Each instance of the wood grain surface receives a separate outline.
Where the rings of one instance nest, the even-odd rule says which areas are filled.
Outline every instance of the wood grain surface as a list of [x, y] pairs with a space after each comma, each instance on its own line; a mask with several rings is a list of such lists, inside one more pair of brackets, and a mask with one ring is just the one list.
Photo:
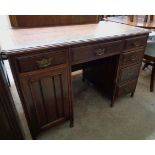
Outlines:
[[14, 29], [4, 30], [0, 35], [2, 35], [1, 40], [0, 40], [3, 52], [10, 52], [18, 50], [16, 51], [28, 50], [34, 48], [42, 48], [55, 46], [72, 45], [83, 42], [87, 42], [101, 40], [112, 39], [120, 37], [131, 36], [143, 34], [147, 33], [150, 31], [143, 29], [116, 23], [108, 21], [101, 21], [100, 23], [94, 24], [75, 25], [69, 26], [60, 26], [52, 27], [38, 28], [18, 29]]

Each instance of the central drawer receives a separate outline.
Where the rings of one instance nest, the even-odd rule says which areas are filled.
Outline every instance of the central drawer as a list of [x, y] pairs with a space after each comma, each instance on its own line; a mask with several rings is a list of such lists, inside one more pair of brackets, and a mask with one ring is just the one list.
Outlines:
[[105, 43], [98, 43], [91, 45], [93, 44], [83, 46], [73, 47], [71, 48], [72, 64], [76, 64], [86, 62], [93, 60], [99, 59], [104, 57], [116, 54], [118, 54], [122, 51], [124, 44], [123, 45], [124, 41], [122, 40], [118, 40], [120, 41], [116, 41]]

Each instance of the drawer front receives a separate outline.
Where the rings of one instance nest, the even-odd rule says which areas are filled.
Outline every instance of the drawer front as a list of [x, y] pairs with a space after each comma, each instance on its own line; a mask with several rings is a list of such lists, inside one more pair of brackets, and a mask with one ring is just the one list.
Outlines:
[[125, 82], [131, 80], [137, 79], [139, 75], [140, 65], [142, 63], [129, 67], [122, 69], [121, 68], [119, 74], [119, 78], [118, 82], [120, 83]]
[[136, 50], [138, 51], [124, 53], [121, 55], [120, 64], [122, 67], [125, 67], [136, 63], [140, 63], [142, 60], [144, 54], [144, 50]]
[[64, 50], [60, 51], [45, 51], [45, 53], [35, 54], [33, 54], [25, 56], [17, 57], [17, 59], [16, 59], [19, 66], [18, 65], [19, 69], [19, 72], [27, 72], [36, 70], [45, 68], [67, 63], [67, 50], [65, 51], [66, 50], [62, 51]]
[[136, 37], [128, 39], [125, 40], [125, 45], [126, 43], [125, 48], [127, 50], [131, 50], [129, 49], [138, 48], [144, 46], [146, 46], [147, 40], [147, 36], [142, 36], [140, 37]]
[[96, 43], [98, 44], [84, 46], [76, 47], [71, 48], [72, 60], [72, 64], [80, 63], [85, 62], [92, 60], [94, 60], [105, 57], [109, 55], [113, 54], [117, 53], [116, 54], [120, 53], [123, 48], [123, 44], [124, 45], [122, 40], [118, 40], [120, 41], [116, 41], [107, 43]]
[[133, 80], [135, 81], [128, 82], [128, 83], [117, 87], [117, 97], [122, 96], [126, 94], [131, 93], [135, 90], [137, 82], [137, 80]]

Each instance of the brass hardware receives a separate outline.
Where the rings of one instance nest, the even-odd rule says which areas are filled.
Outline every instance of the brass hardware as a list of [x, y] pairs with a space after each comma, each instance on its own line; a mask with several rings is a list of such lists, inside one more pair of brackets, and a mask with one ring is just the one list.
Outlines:
[[136, 60], [136, 56], [135, 58], [131, 58], [131, 61], [135, 61]]
[[96, 55], [99, 56], [103, 55], [105, 53], [105, 49], [100, 49], [96, 51]]
[[43, 58], [42, 60], [38, 61], [37, 62], [39, 68], [45, 68], [50, 66], [52, 61], [52, 58], [47, 58], [49, 59]]

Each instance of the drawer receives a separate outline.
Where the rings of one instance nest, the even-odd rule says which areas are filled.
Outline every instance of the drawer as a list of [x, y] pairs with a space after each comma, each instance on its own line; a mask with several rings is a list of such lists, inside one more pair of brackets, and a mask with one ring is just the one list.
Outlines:
[[120, 69], [119, 73], [119, 77], [118, 82], [121, 83], [131, 80], [137, 79], [139, 75], [139, 72], [141, 63], [130, 67], [129, 67], [122, 69]]
[[123, 85], [121, 85], [117, 86], [117, 97], [125, 95], [129, 93], [131, 93], [135, 90], [137, 82], [137, 80], [133, 80], [135, 81], [131, 81]]
[[80, 63], [85, 62], [87, 62], [91, 60], [94, 60], [105, 57], [109, 55], [112, 55], [120, 53], [122, 51], [124, 43], [122, 40], [118, 40], [120, 41], [116, 41], [107, 43], [98, 43], [91, 45], [82, 46], [76, 47], [71, 48], [72, 60], [72, 64]]
[[120, 63], [121, 66], [124, 67], [137, 63], [140, 63], [142, 60], [144, 54], [144, 50], [136, 50], [138, 51], [130, 52], [129, 52], [121, 54]]
[[128, 50], [135, 48], [140, 48], [138, 47], [146, 46], [147, 40], [147, 36], [139, 36], [141, 37], [137, 37], [126, 39], [125, 42], [125, 49]]
[[67, 63], [67, 51], [64, 50], [60, 51], [45, 51], [45, 53], [38, 53], [22, 56], [16, 58], [19, 69], [19, 72], [25, 72], [32, 71], [45, 68], [58, 65]]

